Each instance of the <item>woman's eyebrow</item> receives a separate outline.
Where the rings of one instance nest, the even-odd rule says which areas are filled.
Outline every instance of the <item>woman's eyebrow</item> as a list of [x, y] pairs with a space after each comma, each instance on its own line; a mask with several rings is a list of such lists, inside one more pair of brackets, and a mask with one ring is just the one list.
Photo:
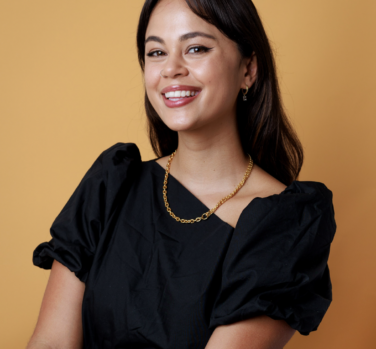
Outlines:
[[[178, 38], [180, 42], [193, 38], [194, 38], [199, 36], [209, 38], [215, 40], [217, 39], [213, 36], [209, 34], [203, 33], [205, 32], [201, 32], [195, 31], [197, 32], [191, 32], [184, 34]], [[150, 41], [155, 41], [160, 43], [165, 44], [164, 40], [161, 38], [157, 36], [150, 36], [145, 40], [145, 44]]]

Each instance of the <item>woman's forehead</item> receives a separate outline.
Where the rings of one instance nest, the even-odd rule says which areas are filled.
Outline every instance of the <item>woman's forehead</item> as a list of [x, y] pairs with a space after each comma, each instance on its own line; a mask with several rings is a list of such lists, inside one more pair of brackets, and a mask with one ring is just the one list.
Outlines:
[[182, 41], [183, 36], [193, 32], [200, 32], [208, 35], [206, 37], [211, 37], [217, 40], [226, 39], [222, 33], [213, 25], [207, 22], [192, 12], [185, 0], [160, 0], [153, 10], [147, 28], [145, 35], [145, 39], [152, 35], [156, 36], [176, 39]]
[[181, 31], [188, 29], [191, 31], [199, 28], [214, 31], [216, 28], [192, 12], [185, 0], [160, 0], [153, 10], [148, 25], [146, 33], [150, 31], [159, 31], [161, 32], [170, 30]]

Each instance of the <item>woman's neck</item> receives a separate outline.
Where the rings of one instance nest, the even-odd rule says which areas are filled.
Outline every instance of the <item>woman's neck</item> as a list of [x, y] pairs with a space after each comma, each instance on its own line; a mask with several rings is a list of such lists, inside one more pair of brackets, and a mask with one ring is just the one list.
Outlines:
[[175, 156], [171, 164], [170, 173], [192, 190], [196, 192], [203, 191], [209, 194], [212, 191], [218, 191], [218, 184], [220, 183], [223, 190], [227, 191], [237, 185], [244, 174], [248, 165], [249, 157], [244, 152], [242, 148], [236, 125], [232, 127], [222, 127], [222, 131], [214, 130], [210, 131], [206, 130], [201, 133], [199, 131], [191, 132], [183, 132], [179, 133], [179, 145]]

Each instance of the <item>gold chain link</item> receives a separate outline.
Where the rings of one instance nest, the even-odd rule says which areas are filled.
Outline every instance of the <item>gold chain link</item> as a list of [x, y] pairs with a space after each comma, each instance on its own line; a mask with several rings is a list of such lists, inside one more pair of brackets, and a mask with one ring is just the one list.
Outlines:
[[167, 200], [167, 183], [168, 175], [170, 171], [171, 162], [176, 153], [176, 149], [170, 156], [167, 164], [166, 169], [163, 186], [163, 197], [165, 205], [167, 211], [171, 216], [173, 218], [177, 221], [183, 223], [193, 223], [208, 219], [210, 215], [214, 213], [219, 207], [232, 197], [242, 188], [249, 176], [253, 167], [253, 161], [250, 155], [249, 156], [250, 160], [245, 174], [241, 181], [232, 193], [223, 198], [217, 203], [215, 207], [206, 212], [201, 215], [203, 216], [192, 219], [183, 219], [176, 216], [172, 211]]

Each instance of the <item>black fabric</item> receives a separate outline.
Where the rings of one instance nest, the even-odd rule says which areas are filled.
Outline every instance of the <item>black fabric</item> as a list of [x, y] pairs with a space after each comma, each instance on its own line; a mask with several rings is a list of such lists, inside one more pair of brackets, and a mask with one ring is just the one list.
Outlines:
[[[77, 277], [86, 284], [82, 309], [84, 348], [181, 348], [204, 348], [216, 326], [231, 323], [263, 314], [275, 319], [282, 319], [304, 336], [317, 329], [332, 300], [332, 286], [327, 262], [331, 245], [336, 229], [331, 191], [322, 183], [295, 181], [280, 194], [252, 200], [242, 212], [235, 229], [214, 214], [208, 220], [193, 224], [184, 224], [177, 222], [169, 216], [163, 202], [162, 189], [165, 170], [153, 160], [142, 162], [138, 147], [132, 143], [117, 143], [105, 151], [97, 158], [51, 226], [52, 239], [37, 246], [33, 254], [33, 264], [48, 270], [55, 259], [74, 272]], [[209, 209], [170, 174], [168, 186], [168, 199], [174, 213], [181, 218], [197, 217]]]

